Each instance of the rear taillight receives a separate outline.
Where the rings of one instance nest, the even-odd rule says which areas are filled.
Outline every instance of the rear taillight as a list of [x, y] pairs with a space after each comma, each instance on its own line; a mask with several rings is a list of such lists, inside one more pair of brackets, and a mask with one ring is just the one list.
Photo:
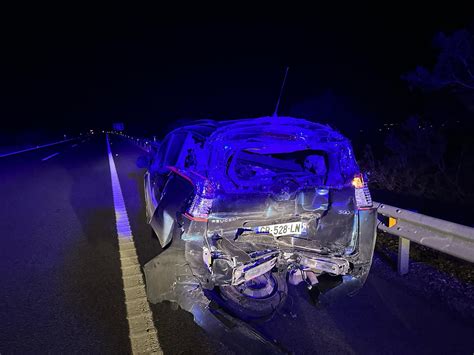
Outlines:
[[209, 214], [211, 210], [214, 196], [215, 188], [213, 184], [209, 180], [205, 180], [196, 184], [196, 193], [188, 210], [185, 216], [190, 219], [196, 221], [206, 222]]
[[362, 209], [371, 208], [373, 205], [371, 196], [367, 184], [364, 180], [363, 174], [359, 173], [354, 175], [354, 177], [351, 183], [355, 191], [355, 195], [356, 205], [358, 209]]
[[360, 173], [355, 175], [352, 181], [352, 185], [356, 188], [363, 188], [364, 186], [364, 182], [362, 174], [361, 175]]

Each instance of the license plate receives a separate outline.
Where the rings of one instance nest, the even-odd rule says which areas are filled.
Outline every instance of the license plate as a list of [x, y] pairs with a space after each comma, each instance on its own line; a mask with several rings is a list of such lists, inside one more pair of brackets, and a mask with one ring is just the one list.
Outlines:
[[256, 228], [257, 233], [268, 233], [274, 236], [295, 235], [299, 235], [303, 233], [306, 227], [304, 223], [300, 222], [290, 222], [292, 223], [274, 224], [275, 225], [260, 226]]

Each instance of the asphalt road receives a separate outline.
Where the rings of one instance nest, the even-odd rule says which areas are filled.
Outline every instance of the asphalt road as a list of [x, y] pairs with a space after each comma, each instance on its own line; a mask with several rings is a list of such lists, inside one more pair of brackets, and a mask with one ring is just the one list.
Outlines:
[[[130, 349], [109, 168], [104, 134], [0, 159], [0, 326], [0, 354], [21, 353], [129, 353]], [[302, 353], [387, 354], [472, 354], [474, 350], [474, 320], [455, 313], [439, 300], [410, 288], [405, 279], [398, 277], [384, 261], [376, 257], [369, 279], [361, 292], [347, 301], [321, 309], [314, 307], [309, 300], [304, 289], [290, 287], [290, 302], [285, 311], [270, 321], [251, 324], [254, 328], [289, 352]], [[141, 266], [161, 251], [145, 221], [144, 202], [142, 182], [143, 170], [136, 169], [135, 160], [143, 152], [136, 146], [123, 138], [111, 136], [111, 145]], [[161, 347], [166, 354], [224, 353], [233, 351], [215, 340], [193, 322], [192, 315], [165, 304], [151, 305]]]

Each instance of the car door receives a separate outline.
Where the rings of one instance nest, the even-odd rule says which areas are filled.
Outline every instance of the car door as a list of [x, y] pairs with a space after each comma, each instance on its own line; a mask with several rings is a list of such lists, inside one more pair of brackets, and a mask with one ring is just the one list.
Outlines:
[[166, 183], [163, 188], [161, 199], [151, 221], [151, 225], [162, 247], [164, 247], [171, 242], [176, 225], [178, 217], [187, 207], [194, 192], [194, 186], [189, 181], [173, 172], [171, 172], [168, 176]]
[[148, 176], [146, 176], [145, 182], [147, 193], [147, 213], [150, 217], [149, 222], [155, 232], [160, 243], [163, 247], [171, 241], [173, 229], [175, 225], [176, 215], [180, 210], [185, 200], [193, 190], [193, 186], [186, 182], [184, 185], [181, 180], [176, 178], [169, 168], [180, 164], [180, 160], [184, 160], [182, 152], [186, 149], [185, 144], [188, 134], [187, 132], [176, 132], [167, 136], [162, 147], [150, 167]]
[[151, 219], [155, 212], [158, 205], [158, 203], [152, 191], [151, 185], [151, 175], [149, 171], [145, 172], [144, 181], [145, 200], [146, 204], [146, 212], [147, 222], [150, 223]]
[[161, 195], [161, 191], [166, 181], [168, 170], [164, 167], [164, 162], [167, 150], [169, 149], [170, 141], [169, 137], [167, 137], [160, 146], [157, 152], [152, 157], [149, 168], [144, 175], [144, 190], [146, 206], [146, 210], [147, 222], [150, 223], [154, 215], [159, 203]]

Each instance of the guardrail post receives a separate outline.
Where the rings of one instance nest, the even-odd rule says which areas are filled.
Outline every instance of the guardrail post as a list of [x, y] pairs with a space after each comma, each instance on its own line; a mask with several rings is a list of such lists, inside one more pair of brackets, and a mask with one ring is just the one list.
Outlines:
[[399, 236], [398, 255], [398, 271], [399, 275], [404, 275], [408, 273], [409, 269], [409, 256], [410, 244], [410, 240], [400, 237]]

